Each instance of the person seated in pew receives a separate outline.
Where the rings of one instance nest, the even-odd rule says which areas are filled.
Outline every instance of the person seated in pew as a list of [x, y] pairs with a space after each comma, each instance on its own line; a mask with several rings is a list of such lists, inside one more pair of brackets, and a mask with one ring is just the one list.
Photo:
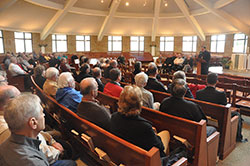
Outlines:
[[[0, 87], [0, 103], [1, 101], [2, 105], [0, 105], [0, 145], [10, 137], [11, 133], [8, 127], [8, 125], [4, 119], [4, 107], [10, 99], [18, 96], [21, 94], [19, 90], [16, 87], [10, 85], [6, 86]], [[55, 163], [59, 156], [64, 151], [63, 147], [59, 143], [55, 141], [49, 133], [41, 131], [38, 135], [38, 139], [41, 140], [41, 143], [39, 147], [41, 151], [45, 154], [48, 159], [50, 164], [51, 164]], [[47, 143], [48, 141], [48, 145]]]
[[[205, 113], [203, 111], [199, 105], [191, 101], [186, 100], [185, 101], [184, 96], [187, 90], [187, 88], [185, 80], [181, 79], [175, 79], [172, 84], [171, 87], [171, 97], [168, 97], [163, 100], [160, 106], [160, 108], [159, 110], [168, 114], [180, 117], [198, 122], [200, 122], [201, 119], [207, 120]], [[214, 127], [208, 126], [207, 126], [207, 136], [209, 136], [217, 130]]]
[[61, 73], [58, 79], [58, 86], [59, 88], [56, 93], [56, 98], [57, 102], [63, 105], [72, 111], [76, 113], [77, 112], [77, 108], [82, 99], [82, 96], [79, 91], [75, 90], [75, 81], [71, 73], [69, 72], [65, 72]]
[[[207, 77], [207, 85], [205, 89], [200, 90], [196, 92], [196, 99], [222, 105], [227, 105], [227, 100], [225, 92], [220, 91], [216, 90], [216, 85], [218, 81], [218, 75], [215, 73], [209, 73]], [[240, 113], [236, 111], [232, 111], [231, 113], [231, 117], [236, 116], [238, 116], [239, 121], [238, 122], [237, 136], [236, 137], [237, 142], [246, 142], [249, 140], [245, 139], [247, 138], [243, 139], [242, 130], [242, 122], [243, 120]]]
[[11, 63], [9, 65], [8, 69], [13, 77], [14, 76], [29, 74], [19, 65], [16, 57], [11, 57], [10, 59]]
[[114, 69], [110, 70], [110, 75], [109, 73], [111, 81], [106, 84], [104, 88], [104, 93], [105, 93], [112, 96], [119, 97], [120, 97], [120, 93], [121, 93], [123, 89], [120, 84], [119, 82], [121, 81], [121, 71], [117, 68], [112, 68]]
[[77, 115], [101, 127], [105, 129], [105, 130], [109, 130], [110, 128], [110, 120], [111, 116], [109, 110], [108, 110], [103, 106], [99, 105], [99, 101], [96, 98], [98, 94], [98, 85], [95, 79], [90, 77], [88, 78], [83, 79], [80, 84], [81, 94], [83, 95], [82, 100], [78, 106], [77, 111]]
[[46, 70], [45, 74], [46, 76], [46, 80], [43, 86], [43, 90], [45, 93], [46, 94], [51, 96], [54, 97], [56, 96], [56, 94], [58, 87], [57, 81], [58, 79], [59, 73], [58, 69], [57, 69], [54, 67], [50, 67]]
[[188, 72], [192, 72], [193, 70], [193, 60], [192, 55], [187, 55], [183, 63], [183, 67], [184, 65], [183, 70], [186, 74]]
[[174, 64], [174, 60], [176, 57], [174, 53], [173, 56], [169, 57], [166, 58], [162, 66], [163, 70], [163, 73], [171, 73], [173, 69]]
[[135, 75], [141, 72], [142, 64], [140, 61], [136, 61], [134, 65], [134, 69], [133, 74]]
[[104, 69], [104, 78], [110, 78], [111, 79], [110, 71], [114, 68], [117, 68], [118, 65], [116, 60], [112, 60], [109, 64], [109, 66], [108, 67]]
[[[50, 164], [41, 147], [42, 146], [44, 147], [39, 135], [41, 131], [45, 128], [45, 122], [43, 110], [42, 106], [40, 104], [40, 100], [38, 96], [31, 94], [24, 94], [11, 99], [8, 101], [4, 108], [4, 118], [8, 125], [9, 130], [11, 131], [11, 135], [5, 142], [0, 145], [0, 165], [5, 165], [18, 166], [23, 165], [56, 166], [76, 166], [75, 162], [71, 160], [56, 160]], [[53, 147], [63, 150], [60, 144], [58, 143]]]
[[[182, 79], [186, 81], [186, 76], [184, 72], [179, 70], [180, 71], [176, 71], [173, 75], [172, 81], [174, 81], [176, 79]], [[194, 98], [192, 93], [190, 89], [186, 83], [186, 88], [187, 90], [184, 97], [192, 98], [193, 99]], [[168, 87], [168, 93], [171, 93], [171, 85], [173, 84], [169, 84]]]
[[155, 109], [159, 109], [159, 105], [158, 102], [154, 104], [154, 101], [153, 94], [149, 91], [143, 88], [146, 86], [148, 80], [148, 76], [143, 72], [136, 74], [135, 77], [135, 83], [140, 89], [142, 93], [142, 99], [143, 103], [142, 105], [149, 108]]
[[101, 73], [101, 69], [99, 67], [95, 67], [93, 70], [93, 74], [92, 72], [93, 76], [98, 84], [98, 91], [99, 91], [103, 92], [104, 88], [104, 85], [101, 80], [102, 76]]
[[163, 92], [167, 92], [167, 88], [165, 88], [163, 84], [159, 81], [158, 80], [156, 77], [158, 73], [158, 69], [155, 63], [151, 62], [153, 63], [151, 63], [148, 65], [148, 69], [147, 73], [149, 77], [147, 84], [145, 87], [145, 89], [152, 90], [150, 89], [159, 91]]
[[133, 86], [129, 85], [130, 86], [125, 86], [122, 92], [118, 102], [118, 112], [113, 113], [111, 119], [111, 132], [121, 138], [148, 151], [153, 147], [158, 148], [160, 152], [160, 156], [163, 157], [166, 155], [164, 149], [165, 151], [168, 147], [169, 136], [166, 141], [161, 141], [170, 135], [167, 131], [163, 131], [160, 135], [163, 137], [158, 136], [155, 130], [152, 126], [151, 122], [141, 117], [140, 115], [142, 103], [142, 94], [140, 88], [134, 85]]
[[0, 86], [0, 104], [1, 102], [0, 109], [0, 146], [11, 134], [9, 130], [8, 131], [8, 126], [5, 120], [4, 119], [4, 108], [5, 104], [9, 101], [9, 99], [13, 98], [19, 95], [20, 95], [20, 91], [15, 87], [11, 85], [2, 85], [4, 86]]
[[50, 53], [49, 66], [49, 67], [53, 67], [58, 68], [60, 65], [60, 60], [58, 59], [58, 55], [56, 53], [52, 53], [51, 55]]
[[90, 73], [91, 69], [89, 64], [88, 63], [84, 63], [81, 65], [80, 72], [77, 76], [76, 81], [79, 83], [84, 79], [88, 77], [92, 77]]
[[71, 67], [70, 66], [67, 62], [67, 59], [63, 57], [62, 59], [61, 57], [60, 70], [63, 72], [70, 72], [71, 71]]
[[44, 78], [45, 74], [45, 67], [42, 65], [37, 65], [34, 70], [34, 80], [38, 86], [42, 89], [43, 89], [43, 86], [46, 80], [45, 76]]
[[183, 58], [181, 53], [177, 53], [176, 57], [173, 62], [174, 63], [173, 70], [177, 71], [182, 69], [183, 67], [184, 58]]

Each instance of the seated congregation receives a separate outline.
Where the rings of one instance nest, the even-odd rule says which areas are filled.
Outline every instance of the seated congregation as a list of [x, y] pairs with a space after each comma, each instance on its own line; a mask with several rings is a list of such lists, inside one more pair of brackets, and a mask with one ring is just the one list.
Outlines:
[[[189, 120], [190, 123], [208, 122], [207, 117], [200, 105], [185, 98], [186, 97], [194, 99], [187, 83], [185, 74], [182, 70], [186, 70], [184, 66], [189, 63], [179, 54], [172, 60], [171, 64], [174, 68], [168, 69], [169, 65], [162, 64], [162, 69], [166, 71], [176, 71], [173, 75], [172, 82], [167, 86], [162, 83], [158, 70], [158, 64], [150, 62], [146, 71], [142, 73], [140, 61], [135, 63], [134, 77], [135, 85], [127, 85], [123, 87], [123, 81], [122, 65], [126, 65], [126, 60], [120, 59], [119, 63], [113, 59], [110, 62], [106, 60], [101, 63], [101, 59], [95, 66], [89, 64], [89, 58], [80, 57], [80, 61], [79, 72], [75, 66], [69, 66], [66, 56], [59, 59], [56, 53], [48, 56], [49, 61], [42, 55], [36, 58], [40, 64], [32, 65], [27, 65], [28, 70], [26, 71], [21, 68], [13, 55], [8, 55], [10, 62], [8, 69], [13, 76], [27, 74], [31, 75], [35, 82], [45, 94], [53, 98], [60, 104], [64, 106], [73, 112], [78, 116], [92, 123], [124, 140], [129, 142], [147, 151], [154, 147], [158, 149], [163, 163], [165, 164], [168, 160], [168, 154], [172, 151], [169, 131], [164, 130], [158, 133], [157, 132], [152, 122], [141, 116], [142, 108], [146, 107], [171, 115]], [[0, 86], [0, 100], [4, 103], [0, 110], [0, 127], [0, 164], [7, 165], [76, 165], [76, 163], [63, 155], [65, 151], [63, 141], [54, 139], [45, 129], [45, 123], [43, 109], [38, 96], [29, 94], [22, 94], [13, 86], [4, 84]], [[207, 77], [207, 87], [201, 90], [196, 92], [196, 99], [208, 102], [225, 105], [228, 103], [224, 92], [220, 92], [215, 89], [217, 78], [217, 74], [211, 73]], [[98, 91], [110, 96], [117, 97], [118, 99], [116, 111], [109, 109], [110, 107], [97, 100]], [[237, 133], [237, 141], [242, 142], [246, 142], [242, 135], [242, 121], [240, 113], [236, 112], [232, 112], [232, 117], [237, 116], [239, 119]], [[150, 90], [154, 90], [172, 95], [159, 102], [155, 102], [154, 96]], [[205, 124], [207, 137], [213, 135], [217, 130], [216, 126], [210, 126]], [[176, 159], [183, 157], [189, 157], [189, 163], [192, 158], [186, 154]], [[180, 143], [186, 148], [191, 148], [187, 144]], [[27, 80], [29, 84], [32, 80]]]

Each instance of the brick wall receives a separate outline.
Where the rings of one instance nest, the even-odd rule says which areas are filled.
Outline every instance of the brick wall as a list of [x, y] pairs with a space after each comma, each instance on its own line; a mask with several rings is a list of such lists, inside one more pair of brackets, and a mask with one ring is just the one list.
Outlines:
[[[32, 33], [33, 45], [33, 50], [37, 52], [41, 51], [40, 50], [39, 44], [47, 44], [47, 47], [45, 49], [46, 52], [51, 53], [52, 51], [52, 35], [50, 35], [43, 41], [40, 40], [40, 34], [38, 33]], [[98, 41], [96, 36], [91, 36], [91, 51], [94, 52], [107, 52], [108, 50], [108, 37], [106, 36], [103, 37], [102, 41]], [[3, 31], [4, 43], [5, 52], [9, 51], [10, 52], [15, 52], [14, 32], [10, 31]], [[159, 57], [160, 51], [159, 52], [160, 41], [160, 37], [158, 36], [157, 35], [155, 43], [151, 43], [151, 37], [149, 36], [145, 36], [144, 39], [144, 51], [147, 52], [151, 52], [151, 48], [150, 45], [155, 44], [156, 44], [155, 55]], [[232, 54], [233, 40], [233, 34], [227, 34], [226, 37], [225, 49], [225, 53], [221, 53], [220, 55], [225, 56], [229, 56]], [[76, 47], [75, 35], [68, 35], [67, 37], [68, 51], [67, 53], [75, 53]], [[206, 46], [209, 51], [210, 49], [210, 44], [211, 36], [206, 36], [206, 41], [201, 41], [198, 37], [197, 44], [197, 54], [200, 51], [202, 46]], [[175, 36], [174, 39], [174, 51], [177, 52], [182, 52], [182, 36]], [[122, 47], [124, 52], [129, 52], [130, 50], [130, 37], [128, 36], [123, 36], [122, 43]], [[248, 47], [250, 47], [250, 40], [248, 40]]]

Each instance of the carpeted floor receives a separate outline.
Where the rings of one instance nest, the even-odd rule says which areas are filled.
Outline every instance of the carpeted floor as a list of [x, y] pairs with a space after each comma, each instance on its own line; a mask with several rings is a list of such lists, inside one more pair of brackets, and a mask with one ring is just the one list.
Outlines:
[[[222, 161], [220, 160], [217, 165], [218, 166], [250, 166], [250, 142], [247, 142], [245, 143], [237, 143], [236, 147], [233, 151], [227, 158]], [[243, 134], [244, 138], [248, 138], [249, 141], [250, 141], [250, 117], [244, 116], [241, 117], [244, 119], [243, 126]]]

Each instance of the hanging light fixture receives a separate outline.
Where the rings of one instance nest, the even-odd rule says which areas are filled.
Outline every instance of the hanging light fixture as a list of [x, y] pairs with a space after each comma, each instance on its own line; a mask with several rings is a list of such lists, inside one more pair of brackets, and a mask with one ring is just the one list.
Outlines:
[[104, 3], [104, 0], [101, 0], [101, 3]]
[[168, 5], [167, 0], [164, 0], [164, 6], [167, 7]]
[[125, 4], [127, 6], [129, 6], [129, 2], [127, 0]]
[[143, 4], [144, 8], [147, 4], [147, 0], [145, 0]]

